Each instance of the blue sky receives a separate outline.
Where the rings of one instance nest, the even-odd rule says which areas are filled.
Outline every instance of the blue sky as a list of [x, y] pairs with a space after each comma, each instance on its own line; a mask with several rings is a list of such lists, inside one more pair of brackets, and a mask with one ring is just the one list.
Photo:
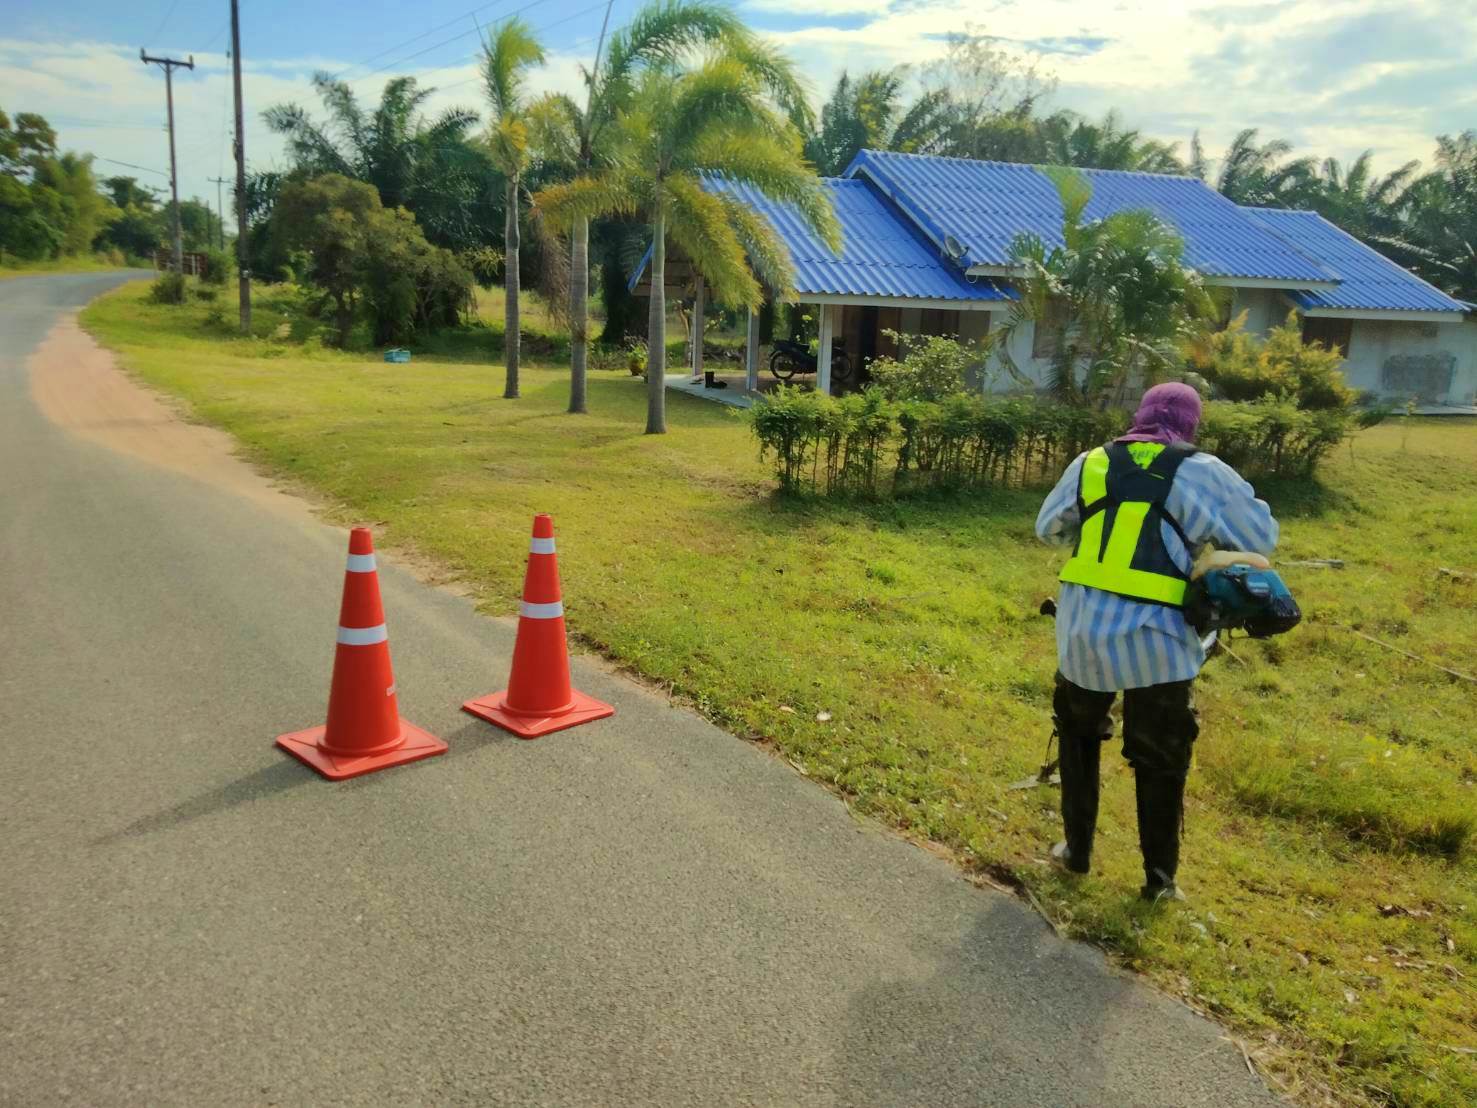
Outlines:
[[[1433, 135], [1477, 126], [1477, 5], [1450, 0], [952, 0], [743, 0], [741, 11], [800, 60], [820, 97], [843, 69], [925, 64], [940, 53], [942, 34], [972, 25], [1009, 50], [1033, 54], [1059, 81], [1053, 103], [1097, 116], [1112, 106], [1148, 134], [1184, 145], [1198, 128], [1210, 153], [1216, 154], [1242, 125], [1291, 140], [1302, 152], [1348, 160], [1370, 147], [1382, 169], [1430, 156]], [[0, 109], [41, 111], [57, 124], [64, 145], [113, 159], [98, 166], [164, 184], [165, 176], [121, 167], [123, 161], [158, 171], [168, 169], [161, 72], [138, 61], [138, 48], [196, 58], [196, 72], [179, 74], [176, 90], [182, 194], [215, 198], [211, 177], [229, 175], [228, 5], [225, 0], [145, 0], [125, 5], [99, 0], [8, 0], [0, 38]], [[368, 101], [390, 74], [412, 73], [440, 89], [434, 104], [479, 106], [480, 90], [472, 63], [479, 28], [518, 10], [541, 33], [551, 56], [538, 87], [574, 89], [578, 64], [592, 53], [603, 7], [592, 0], [429, 0], [415, 5], [333, 0], [241, 0], [249, 153], [254, 166], [280, 164], [281, 145], [259, 122], [261, 108], [285, 100], [314, 103], [306, 81], [316, 68], [344, 74]], [[627, 19], [639, 0], [616, 0], [613, 24]]]

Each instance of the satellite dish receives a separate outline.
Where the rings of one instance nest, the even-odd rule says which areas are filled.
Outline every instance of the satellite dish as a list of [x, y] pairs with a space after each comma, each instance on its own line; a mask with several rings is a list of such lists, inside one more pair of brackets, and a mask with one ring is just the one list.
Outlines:
[[962, 261], [967, 253], [967, 247], [951, 234], [944, 234], [944, 249], [951, 260], [957, 263]]

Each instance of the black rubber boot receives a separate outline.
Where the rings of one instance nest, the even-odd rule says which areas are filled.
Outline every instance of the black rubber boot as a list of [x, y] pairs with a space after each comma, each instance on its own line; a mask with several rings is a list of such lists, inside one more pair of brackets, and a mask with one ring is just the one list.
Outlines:
[[1099, 807], [1099, 772], [1102, 741], [1097, 735], [1087, 737], [1063, 735], [1059, 729], [1059, 768], [1061, 779], [1061, 806], [1065, 836], [1065, 851], [1058, 859], [1065, 868], [1074, 873], [1085, 874], [1089, 871]]
[[1145, 899], [1182, 899], [1176, 885], [1180, 840], [1183, 818], [1183, 802], [1186, 778], [1182, 775], [1137, 771], [1136, 776], [1136, 796], [1140, 845], [1144, 863], [1145, 881], [1141, 894]]

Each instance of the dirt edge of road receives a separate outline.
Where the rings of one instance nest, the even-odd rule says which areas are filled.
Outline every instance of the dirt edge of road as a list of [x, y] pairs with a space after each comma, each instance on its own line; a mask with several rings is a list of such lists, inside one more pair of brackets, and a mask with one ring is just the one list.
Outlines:
[[111, 352], [101, 346], [79, 325], [76, 311], [61, 319], [27, 360], [32, 395], [39, 409], [53, 424], [73, 434], [123, 454], [235, 493], [269, 508], [302, 519], [312, 519], [317, 506], [261, 475], [237, 454], [234, 440], [226, 432], [194, 421], [122, 372]]

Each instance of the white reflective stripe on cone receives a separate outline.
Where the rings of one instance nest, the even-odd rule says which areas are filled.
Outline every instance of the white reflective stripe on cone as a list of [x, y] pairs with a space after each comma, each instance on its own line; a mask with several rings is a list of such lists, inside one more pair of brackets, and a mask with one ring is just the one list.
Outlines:
[[373, 645], [387, 641], [387, 628], [384, 623], [373, 627], [359, 628], [352, 628], [340, 626], [338, 629], [337, 642], [342, 645], [359, 646]]
[[564, 613], [562, 601], [550, 603], [530, 603], [525, 601], [520, 603], [520, 615], [525, 618], [536, 619], [549, 619], [562, 618]]
[[533, 537], [530, 541], [530, 552], [536, 554], [555, 554], [555, 540], [551, 537], [547, 538]]
[[375, 554], [351, 554], [347, 556], [346, 571], [351, 572], [357, 572], [364, 573], [376, 571]]

